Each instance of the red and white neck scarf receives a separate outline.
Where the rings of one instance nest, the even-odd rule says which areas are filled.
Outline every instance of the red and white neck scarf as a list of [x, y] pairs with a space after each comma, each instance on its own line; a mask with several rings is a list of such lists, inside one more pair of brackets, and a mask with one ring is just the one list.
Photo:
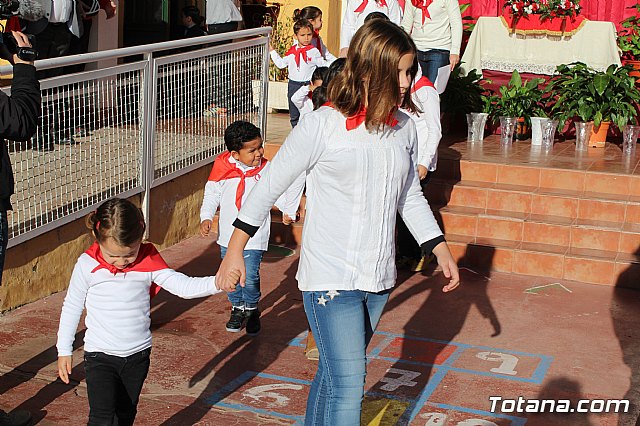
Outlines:
[[297, 67], [299, 67], [301, 58], [306, 64], [309, 60], [307, 52], [315, 47], [311, 44], [301, 47], [297, 45], [292, 46], [285, 54], [285, 56], [293, 54]]
[[268, 160], [262, 156], [260, 165], [250, 170], [245, 173], [233, 163], [230, 162], [231, 153], [227, 151], [219, 156], [214, 162], [212, 169], [209, 176], [208, 180], [216, 182], [229, 179], [236, 178], [240, 179], [236, 192], [235, 203], [238, 210], [239, 211], [241, 207], [242, 198], [245, 190], [245, 179], [248, 177], [252, 177], [257, 176], [259, 179], [259, 174], [266, 165]]
[[429, 14], [428, 8], [433, 2], [433, 0], [411, 0], [413, 6], [422, 11], [422, 24], [424, 25], [426, 17], [427, 18], [431, 19], [430, 12]]

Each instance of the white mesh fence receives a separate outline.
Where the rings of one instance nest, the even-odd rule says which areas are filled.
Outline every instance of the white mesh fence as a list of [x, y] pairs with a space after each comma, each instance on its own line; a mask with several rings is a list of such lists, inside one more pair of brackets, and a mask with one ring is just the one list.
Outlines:
[[11, 199], [13, 211], [8, 213], [10, 246], [28, 239], [85, 215], [103, 201], [115, 196], [125, 197], [144, 192], [149, 196], [151, 187], [211, 162], [215, 156], [224, 150], [223, 136], [225, 127], [234, 120], [243, 119], [260, 126], [264, 123], [265, 88], [267, 75], [267, 38], [260, 38], [210, 48], [205, 45], [196, 50], [157, 59], [151, 53], [142, 61], [45, 80], [41, 83], [42, 111], [36, 135], [27, 142], [7, 141], [16, 184], [15, 194]]

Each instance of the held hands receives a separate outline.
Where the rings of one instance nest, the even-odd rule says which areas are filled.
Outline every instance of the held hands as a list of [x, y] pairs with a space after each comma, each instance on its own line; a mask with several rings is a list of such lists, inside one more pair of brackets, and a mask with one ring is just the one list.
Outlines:
[[200, 232], [201, 236], [205, 237], [209, 235], [210, 229], [211, 231], [212, 221], [210, 220], [205, 220], [201, 222], [200, 227]]
[[442, 242], [433, 249], [433, 253], [436, 257], [439, 265], [441, 267], [446, 278], [449, 278], [449, 283], [441, 290], [446, 293], [456, 289], [460, 284], [459, 269], [446, 243], [447, 242]]
[[289, 225], [297, 221], [297, 215], [294, 217], [292, 217], [288, 215], [283, 213], [283, 216], [282, 221], [284, 225]]
[[242, 251], [238, 254], [232, 252], [228, 250], [227, 253], [222, 261], [218, 271], [216, 274], [216, 284], [219, 289], [229, 292], [235, 291], [238, 284], [244, 287], [246, 277], [244, 260]]
[[58, 374], [60, 378], [65, 384], [69, 384], [69, 375], [71, 374], [72, 366], [72, 356], [59, 356], [57, 361], [58, 369]]

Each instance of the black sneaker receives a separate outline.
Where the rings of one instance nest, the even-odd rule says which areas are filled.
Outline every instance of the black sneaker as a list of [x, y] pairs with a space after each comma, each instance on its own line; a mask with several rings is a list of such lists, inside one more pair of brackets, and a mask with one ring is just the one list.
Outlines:
[[243, 323], [245, 319], [245, 313], [243, 308], [232, 307], [232, 312], [231, 310], [230, 318], [226, 325], [226, 330], [230, 332], [238, 332], [242, 329]]
[[247, 310], [246, 315], [247, 316], [246, 331], [248, 335], [257, 335], [260, 331], [261, 327], [260, 320], [260, 311], [257, 309], [253, 309], [251, 310]]
[[0, 410], [0, 426], [29, 426], [33, 424], [33, 420], [31, 415], [28, 411], [22, 410], [17, 410], [10, 413]]

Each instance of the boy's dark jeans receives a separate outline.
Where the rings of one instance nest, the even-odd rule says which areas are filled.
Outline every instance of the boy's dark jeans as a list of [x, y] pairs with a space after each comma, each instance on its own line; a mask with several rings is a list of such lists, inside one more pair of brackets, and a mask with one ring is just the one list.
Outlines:
[[112, 426], [116, 417], [118, 426], [133, 425], [136, 416], [139, 397], [149, 370], [151, 347], [127, 357], [119, 357], [105, 354], [101, 352], [85, 352], [84, 356], [87, 386], [90, 409], [88, 425], [105, 425]]

